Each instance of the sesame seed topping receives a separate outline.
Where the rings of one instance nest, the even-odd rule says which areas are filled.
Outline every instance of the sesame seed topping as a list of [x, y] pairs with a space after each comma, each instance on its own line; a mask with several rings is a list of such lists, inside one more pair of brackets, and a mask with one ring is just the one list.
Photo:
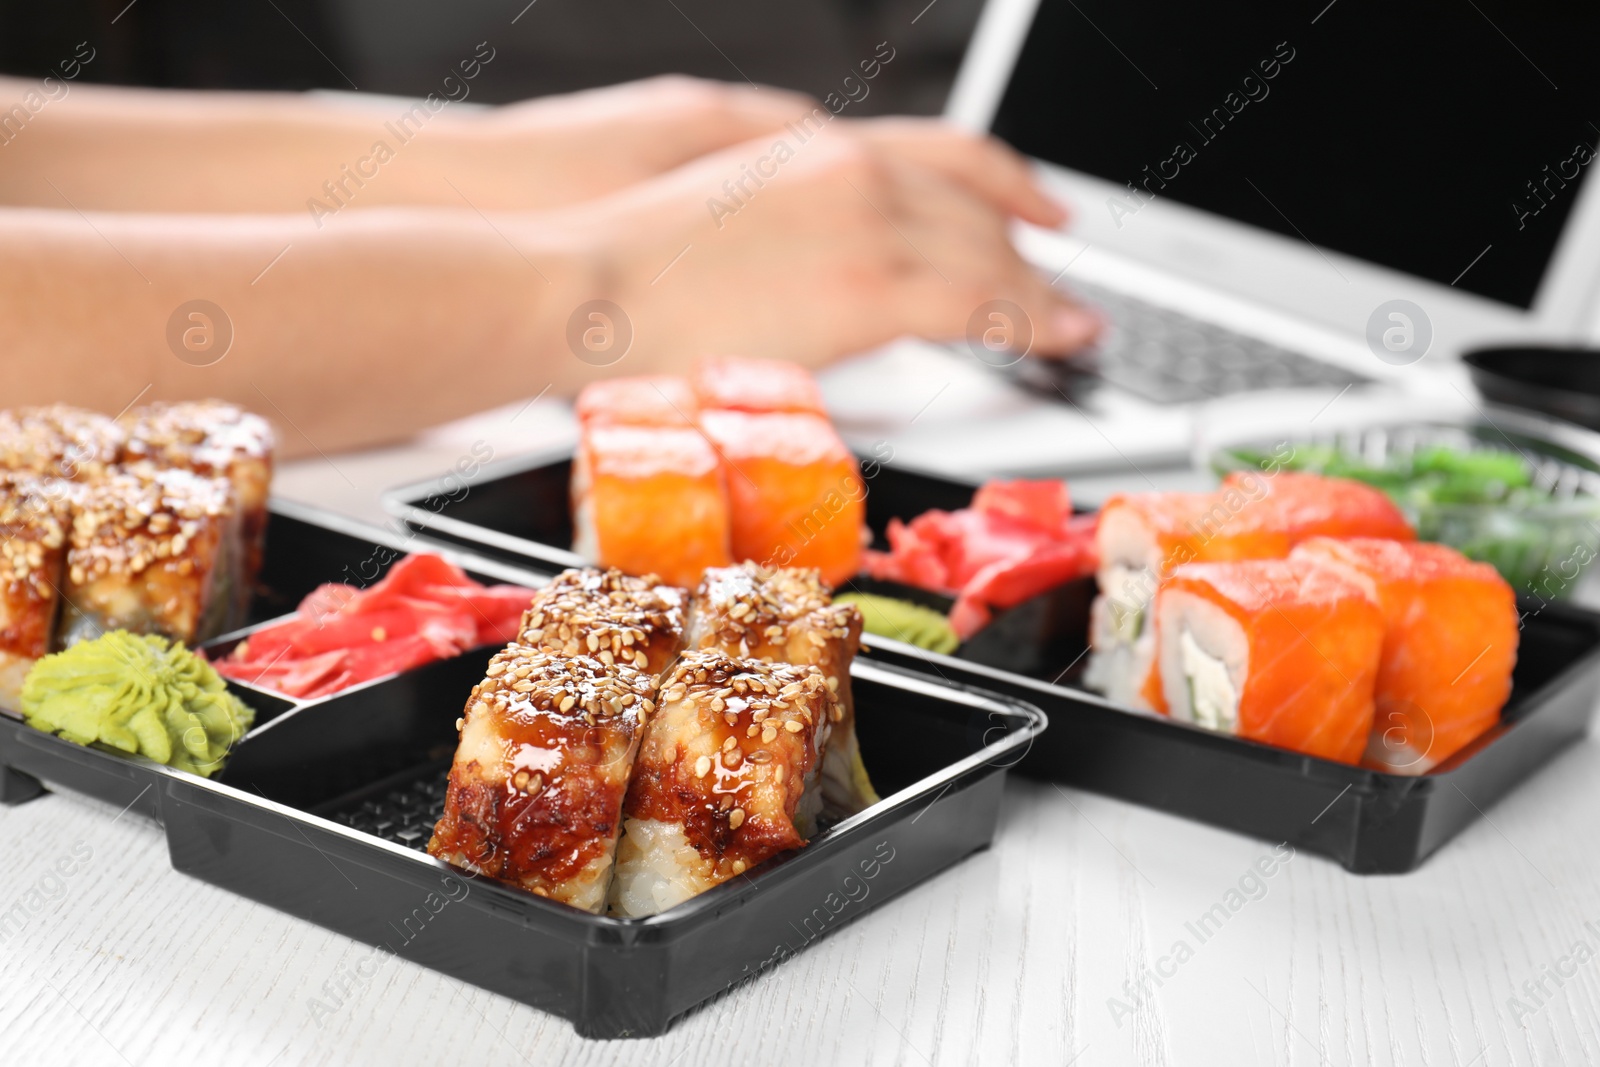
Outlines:
[[47, 407], [28, 407], [0, 412], [0, 468], [33, 472], [70, 480], [92, 481], [102, 477], [121, 456], [126, 434], [108, 416], [64, 405]]
[[[704, 715], [720, 717], [728, 727], [736, 729], [743, 720], [747, 735], [759, 725], [761, 736], [769, 743], [781, 728], [793, 734], [803, 731], [837, 702], [817, 667], [737, 658], [712, 648], [683, 654], [663, 683], [664, 700], [692, 702]], [[731, 735], [723, 744], [734, 741]], [[789, 693], [787, 700], [779, 694]]]
[[652, 576], [634, 577], [614, 569], [576, 568], [562, 572], [536, 593], [522, 620], [520, 641], [570, 655], [587, 652], [609, 663], [619, 662], [646, 669], [650, 657], [644, 647], [658, 638], [671, 651], [675, 651], [683, 630], [683, 593]]
[[810, 650], [804, 661], [825, 665], [832, 661], [846, 662], [853, 653], [861, 631], [860, 611], [852, 604], [832, 604], [829, 590], [815, 569], [769, 568], [748, 562], [730, 567], [708, 569], [694, 599], [690, 623], [691, 644], [700, 648], [722, 648], [747, 659], [752, 655], [775, 660], [795, 660], [793, 641]]
[[75, 486], [71, 483], [26, 472], [0, 471], [0, 593], [11, 595], [26, 593], [39, 600], [53, 597], [53, 576], [58, 570], [70, 522], [70, 502]]
[[590, 723], [639, 716], [640, 722], [650, 705], [647, 696], [654, 682], [648, 675], [626, 666], [609, 667], [592, 657], [565, 657], [515, 642], [502, 649], [491, 662], [484, 681], [479, 683], [471, 706], [473, 714], [520, 714], [535, 712]]
[[[234, 514], [233, 489], [226, 479], [203, 476], [177, 469], [160, 469], [140, 463], [81, 487], [75, 501], [68, 561], [75, 584], [110, 574], [137, 575], [158, 562], [172, 561], [172, 568], [181, 575], [192, 572], [196, 566], [209, 568], [215, 564], [226, 521]], [[201, 540], [205, 545], [196, 552], [188, 552]], [[156, 515], [166, 516], [152, 527]]]
[[204, 474], [232, 476], [242, 464], [257, 464], [270, 458], [275, 439], [268, 421], [231, 403], [211, 400], [179, 403], [157, 403], [131, 410], [119, 421], [127, 436], [123, 457], [128, 462], [147, 460]]

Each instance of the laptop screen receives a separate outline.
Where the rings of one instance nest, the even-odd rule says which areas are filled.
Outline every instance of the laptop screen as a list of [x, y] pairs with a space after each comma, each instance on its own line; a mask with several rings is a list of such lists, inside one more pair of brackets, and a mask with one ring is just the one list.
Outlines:
[[1289, 5], [1263, 0], [1210, 4], [1120, 0], [1041, 0], [992, 124], [995, 133], [1028, 155], [1117, 183], [1124, 195], [1076, 209], [1106, 212], [1122, 229], [1139, 225], [1138, 210], [1154, 198], [1165, 198], [1522, 308], [1530, 308], [1600, 142], [1599, 4], [1540, 0], [1460, 0], [1448, 4], [1405, 0], [1325, 0]]

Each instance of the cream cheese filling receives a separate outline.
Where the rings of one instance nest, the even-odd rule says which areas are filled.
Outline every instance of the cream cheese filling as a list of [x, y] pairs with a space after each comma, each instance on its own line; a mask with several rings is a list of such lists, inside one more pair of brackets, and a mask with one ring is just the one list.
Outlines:
[[1186, 626], [1179, 637], [1181, 664], [1189, 692], [1191, 714], [1195, 722], [1210, 729], [1228, 733], [1236, 732], [1239, 697], [1225, 663], [1203, 650]]
[[1120, 643], [1130, 645], [1136, 644], [1144, 631], [1148, 609], [1141, 582], [1146, 572], [1142, 569], [1134, 569], [1121, 564], [1113, 564], [1109, 569], [1106, 593], [1110, 626], [1113, 638]]

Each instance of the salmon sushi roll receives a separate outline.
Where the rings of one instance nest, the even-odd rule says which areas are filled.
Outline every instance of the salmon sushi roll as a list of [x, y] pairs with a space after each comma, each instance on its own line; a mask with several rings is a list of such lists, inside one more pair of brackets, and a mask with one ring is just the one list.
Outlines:
[[262, 565], [273, 467], [274, 434], [268, 421], [228, 402], [208, 401], [150, 405], [130, 411], [119, 420], [127, 436], [124, 452], [125, 463], [147, 461], [162, 467], [176, 467], [201, 475], [227, 478], [233, 486], [243, 548], [237, 592], [248, 604]]
[[1238, 491], [1251, 500], [1247, 506], [1261, 524], [1283, 530], [1293, 545], [1315, 536], [1385, 538], [1402, 541], [1415, 540], [1415, 531], [1397, 505], [1382, 490], [1358, 481], [1303, 472], [1281, 471], [1270, 475], [1254, 471], [1232, 472], [1223, 480], [1221, 492]]
[[791, 362], [745, 357], [725, 356], [707, 358], [698, 362], [692, 377], [692, 388], [702, 408], [739, 410], [751, 412], [779, 412], [804, 413], [826, 416], [822, 395], [812, 375], [804, 368]]
[[705, 567], [731, 563], [729, 506], [719, 456], [698, 429], [599, 425], [584, 428], [576, 457], [572, 484], [575, 531], [574, 550], [589, 560], [633, 574], [657, 573], [670, 585], [693, 588]]
[[1357, 764], [1365, 750], [1374, 719], [1374, 694], [1383, 642], [1383, 614], [1361, 583], [1333, 569], [1302, 559], [1187, 564], [1174, 572], [1158, 594], [1159, 662], [1165, 700], [1173, 717], [1217, 731], [1343, 763]]
[[731, 544], [734, 560], [753, 560], [769, 567], [814, 567], [829, 586], [838, 586], [858, 573], [862, 559], [866, 488], [853, 455], [826, 419], [810, 414], [761, 414], [716, 410], [702, 413], [702, 427], [727, 466], [726, 481], [732, 515]]
[[1266, 516], [1250, 507], [1254, 498], [1242, 490], [1213, 493], [1179, 492], [1133, 494], [1113, 497], [1101, 509], [1096, 531], [1098, 595], [1091, 607], [1090, 630], [1091, 652], [1085, 682], [1119, 703], [1143, 710], [1166, 711], [1157, 662], [1158, 642], [1154, 603], [1159, 587], [1176, 568], [1190, 562], [1283, 558], [1291, 547], [1287, 534], [1264, 523]]
[[513, 642], [493, 658], [482, 681], [473, 689], [459, 723], [459, 742], [449, 775], [445, 807], [426, 848], [431, 856], [589, 912], [602, 911], [615, 859], [622, 806], [641, 735], [653, 709], [654, 679], [623, 664], [609, 666], [592, 657], [563, 657]]
[[718, 649], [731, 656], [817, 666], [838, 699], [837, 716], [823, 753], [821, 782], [825, 807], [830, 814], [845, 818], [878, 801], [863, 762], [856, 733], [850, 666], [860, 645], [863, 621], [859, 609], [853, 604], [832, 604], [831, 593], [814, 569], [787, 568], [769, 569], [749, 562], [730, 567], [708, 569], [692, 601], [688, 624], [688, 646], [693, 649]]
[[35, 662], [50, 651], [59, 606], [68, 530], [71, 522], [67, 483], [23, 472], [0, 472], [0, 705], [18, 711], [22, 681]]
[[115, 629], [167, 637], [194, 646], [238, 624], [239, 599], [235, 594], [240, 544], [231, 484], [224, 478], [203, 477], [180, 469], [155, 469], [142, 466], [113, 473], [97, 483], [81, 486], [74, 496], [57, 641], [62, 648]]
[[652, 375], [612, 379], [589, 384], [578, 394], [574, 411], [582, 425], [616, 424], [642, 426], [691, 427], [698, 414], [699, 404], [694, 392], [685, 379], [664, 375]]
[[519, 642], [563, 656], [593, 656], [608, 665], [624, 663], [655, 678], [674, 661], [683, 646], [685, 594], [681, 589], [661, 584], [653, 574], [635, 578], [614, 569], [585, 568], [565, 570], [535, 594], [522, 619]]
[[1472, 561], [1450, 547], [1438, 544], [1371, 539], [1338, 540], [1317, 538], [1299, 545], [1290, 557], [1333, 568], [1366, 585], [1382, 610], [1385, 629], [1383, 651], [1376, 686], [1376, 718], [1367, 749], [1368, 761], [1396, 773], [1424, 774], [1499, 722], [1502, 707], [1510, 695], [1519, 642], [1519, 622], [1513, 589], [1490, 564]]
[[74, 481], [93, 481], [102, 478], [121, 458], [126, 435], [113, 419], [101, 414], [64, 405], [0, 411], [0, 468], [33, 472]]
[[686, 653], [661, 685], [659, 709], [648, 724], [624, 807], [624, 831], [609, 900], [613, 913], [627, 917], [651, 916], [751, 869], [779, 853], [804, 846], [820, 803], [816, 782], [818, 760], [833, 719], [835, 698], [817, 667], [733, 658], [715, 649]]

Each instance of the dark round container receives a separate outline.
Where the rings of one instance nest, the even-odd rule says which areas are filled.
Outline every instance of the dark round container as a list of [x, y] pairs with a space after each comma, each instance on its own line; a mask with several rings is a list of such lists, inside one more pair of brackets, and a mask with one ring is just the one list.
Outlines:
[[1476, 387], [1487, 401], [1551, 415], [1593, 429], [1600, 430], [1600, 349], [1577, 346], [1528, 346], [1481, 348], [1462, 356]]

